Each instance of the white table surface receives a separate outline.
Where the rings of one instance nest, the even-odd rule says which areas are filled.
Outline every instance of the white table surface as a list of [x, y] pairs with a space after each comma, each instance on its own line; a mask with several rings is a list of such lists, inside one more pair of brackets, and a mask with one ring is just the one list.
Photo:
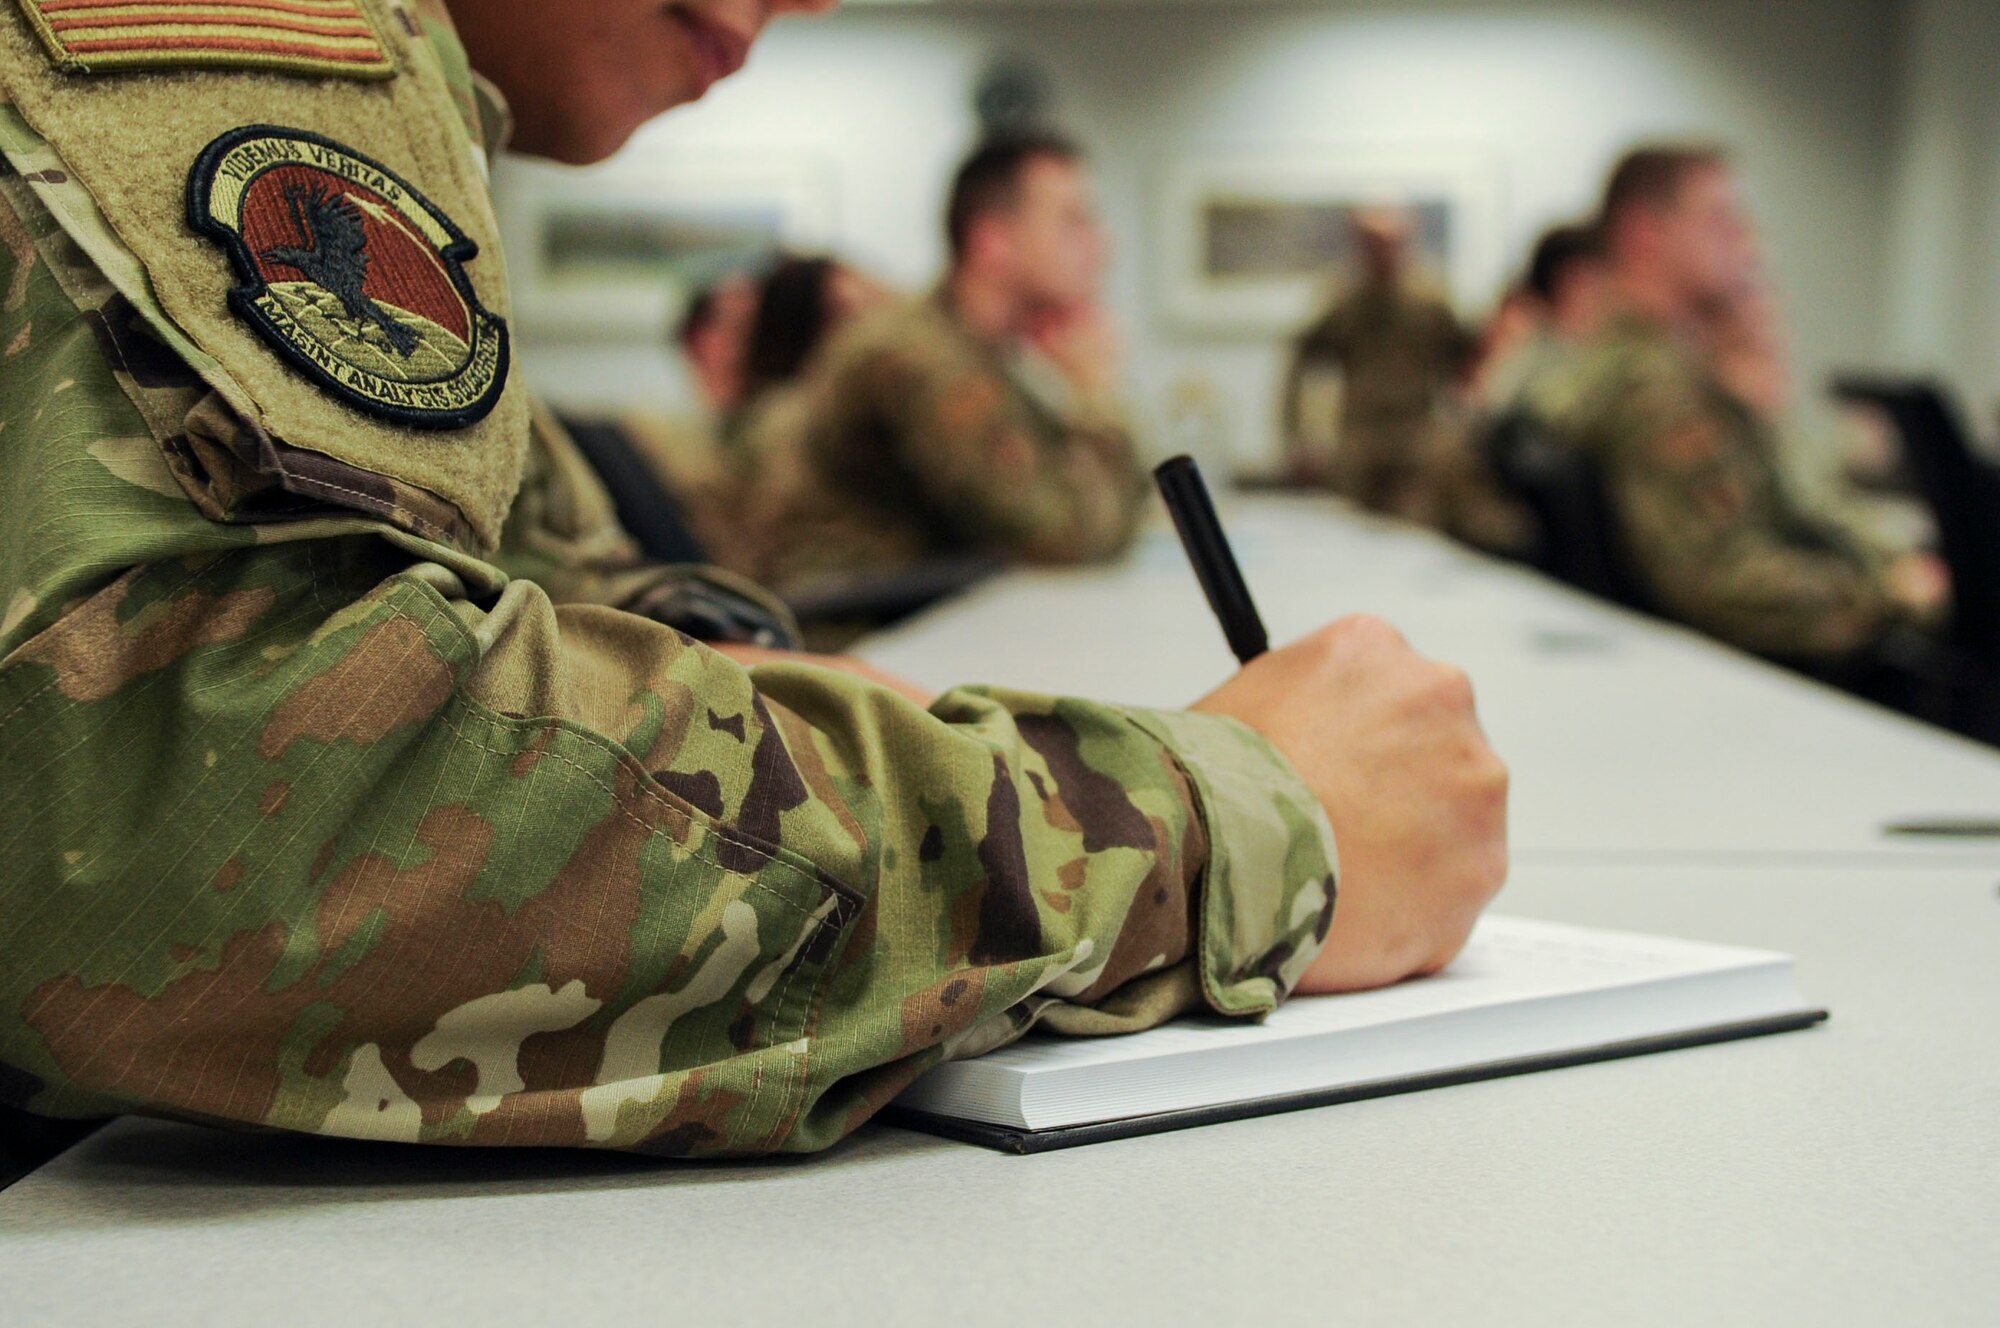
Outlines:
[[477, 1323], [1175, 1324], [1992, 1325], [2000, 1301], [2000, 872], [1962, 868], [1570, 866], [1524, 868], [1505, 905], [1528, 915], [1787, 949], [1798, 954], [1807, 996], [1833, 1008], [1832, 1023], [1804, 1032], [1022, 1158], [875, 1127], [825, 1157], [767, 1165], [693, 1166], [547, 1154], [500, 1156], [240, 1136], [141, 1122], [120, 1123], [0, 1196], [0, 1318], [19, 1324]]
[[[1488, 734], [1515, 771], [1512, 840], [1519, 860], [1889, 861], [1938, 865], [2000, 863], [2000, 841], [1912, 841], [1883, 834], [1891, 821], [1952, 815], [2000, 818], [2000, 753], [1828, 690], [1677, 629], [1614, 609], [1536, 575], [1480, 557], [1420, 531], [1349, 515], [1325, 501], [1261, 497], [1225, 503], [1224, 517], [1275, 644], [1360, 611], [1391, 619], [1421, 651], [1465, 667], [1473, 676]], [[1226, 679], [1234, 665], [1170, 529], [1153, 528], [1129, 562], [1116, 568], [1012, 574], [861, 647], [880, 666], [935, 686], [979, 682], [1155, 706], [1182, 706]]]

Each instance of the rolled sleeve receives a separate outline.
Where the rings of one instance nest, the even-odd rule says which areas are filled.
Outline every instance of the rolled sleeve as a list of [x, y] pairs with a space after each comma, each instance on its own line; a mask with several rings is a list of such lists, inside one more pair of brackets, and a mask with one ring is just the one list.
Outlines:
[[1210, 849], [1202, 881], [1197, 944], [1202, 995], [1214, 1012], [1231, 1016], [1259, 1016], [1270, 1012], [1291, 993], [1325, 942], [1337, 896], [1338, 858], [1333, 830], [1319, 802], [1291, 764], [1270, 743], [1246, 725], [1225, 717], [1186, 712], [1130, 711], [1131, 719], [1165, 746], [1180, 765], [1194, 789]]

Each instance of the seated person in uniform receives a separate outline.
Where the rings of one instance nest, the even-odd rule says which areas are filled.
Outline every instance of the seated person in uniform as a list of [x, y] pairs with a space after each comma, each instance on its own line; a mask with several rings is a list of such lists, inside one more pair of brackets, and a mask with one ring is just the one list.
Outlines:
[[741, 405], [732, 418], [713, 471], [698, 487], [685, 484], [675, 490], [676, 505], [686, 512], [714, 562], [761, 571], [769, 533], [765, 519], [758, 519], [781, 494], [789, 498], [804, 481], [796, 423], [802, 417], [804, 385], [829, 345], [858, 320], [885, 307], [894, 298], [885, 288], [853, 266], [828, 256], [785, 256], [762, 279], [756, 310], [743, 344]]
[[742, 412], [752, 415], [766, 396], [801, 381], [824, 347], [859, 319], [887, 305], [893, 298], [887, 289], [853, 266], [828, 256], [788, 256], [780, 260], [762, 281], [760, 298], [744, 343], [742, 371]]
[[1523, 432], [1549, 413], [1540, 396], [1565, 378], [1561, 371], [1579, 345], [1595, 332], [1603, 304], [1603, 264], [1593, 231], [1585, 226], [1559, 226], [1545, 233], [1533, 248], [1524, 276], [1512, 287], [1485, 330], [1475, 368], [1470, 372], [1467, 396], [1473, 417], [1460, 448], [1444, 450], [1439, 470], [1445, 529], [1478, 548], [1545, 567], [1550, 565], [1551, 548], [1535, 514], [1504, 478], [1511, 458], [1532, 436]]
[[760, 304], [760, 283], [748, 273], [734, 273], [694, 293], [674, 325], [669, 340], [681, 363], [691, 400], [679, 409], [634, 408], [607, 415], [565, 412], [560, 419], [612, 500], [618, 520], [650, 559], [671, 563], [711, 561], [710, 530], [701, 523], [733, 479], [726, 443], [744, 401], [749, 336]]
[[1593, 226], [1570, 224], [1549, 228], [1534, 245], [1514, 308], [1521, 315], [1488, 348], [1474, 381], [1473, 396], [1481, 413], [1494, 418], [1518, 409], [1544, 415], [1549, 408], [1538, 404], [1542, 393], [1556, 389], [1579, 349], [1597, 337], [1606, 313], [1609, 277], [1601, 238]]
[[1555, 411], [1556, 394], [1574, 377], [1568, 371], [1578, 351], [1596, 332], [1603, 316], [1606, 278], [1600, 245], [1592, 227], [1569, 225], [1549, 229], [1533, 247], [1525, 273], [1489, 324], [1467, 394], [1476, 416], [1457, 468], [1446, 470], [1446, 527], [1459, 538], [1489, 551], [1548, 568], [1554, 554], [1535, 514], [1503, 477], [1521, 449], [1546, 432], [1545, 420]]
[[783, 256], [761, 277], [738, 272], [693, 295], [671, 338], [683, 361], [696, 408], [672, 414], [632, 409], [609, 419], [563, 418], [613, 499], [621, 522], [651, 556], [664, 561], [740, 561], [742, 504], [757, 470], [742, 443], [752, 419], [804, 373], [817, 350], [841, 328], [887, 300], [882, 288], [856, 269], [831, 258]]
[[[1410, 269], [1414, 219], [1403, 209], [1371, 208], [1355, 213], [1352, 235], [1360, 276], [1298, 339], [1284, 390], [1283, 410], [1288, 466], [1296, 481], [1326, 486], [1369, 510], [1439, 526], [1444, 518], [1440, 479], [1456, 443], [1458, 389], [1473, 349], [1473, 339], [1441, 296], [1423, 288]], [[1310, 399], [1330, 383], [1338, 385], [1339, 409], [1332, 428]]]
[[831, 0], [606, 0], [560, 11], [541, 0], [355, 1], [350, 36], [247, 51], [229, 37], [126, 42], [111, 74], [0, 6], [0, 703], [0, 1106], [68, 1117], [129, 1113], [407, 1143], [610, 1146], [678, 1157], [821, 1150], [860, 1126], [929, 1065], [1002, 1045], [1034, 1024], [1085, 1034], [1142, 1028], [1191, 1009], [1255, 1019], [1291, 994], [1381, 985], [1449, 962], [1505, 873], [1505, 772], [1481, 737], [1464, 675], [1416, 656], [1388, 626], [1352, 619], [1261, 658], [1186, 712], [969, 688], [932, 698], [851, 664], [770, 654], [785, 625], [747, 585], [638, 558], [565, 436], [512, 373], [508, 298], [482, 159], [511, 99], [520, 148], [577, 164], [607, 157], [643, 122], [734, 72], [768, 18]]
[[1949, 608], [1949, 580], [1939, 560], [1921, 552], [1887, 553], [1867, 532], [1799, 500], [1787, 475], [1771, 421], [1718, 374], [1713, 336], [1717, 320], [1752, 289], [1756, 267], [1754, 237], [1726, 154], [1703, 146], [1636, 149], [1611, 174], [1599, 223], [1610, 263], [1612, 310], [1604, 331], [1578, 359], [1551, 421], [1567, 441], [1590, 452], [1601, 468], [1627, 553], [1664, 612], [1747, 650], [1833, 674], [1858, 665], [1892, 629], [1936, 622]]
[[607, 419], [565, 416], [563, 420], [615, 503], [619, 520], [650, 556], [661, 561], [740, 563], [745, 534], [740, 517], [759, 470], [742, 440], [754, 431], [749, 424], [805, 372], [817, 350], [842, 328], [889, 298], [883, 288], [853, 267], [830, 258], [783, 256], [762, 276], [736, 273], [695, 294], [675, 326], [672, 342], [680, 350], [696, 409], [672, 414], [637, 408]]
[[672, 339], [685, 365], [700, 406], [711, 420], [721, 422], [734, 414], [746, 395], [748, 344], [761, 304], [761, 282], [749, 273], [734, 273], [695, 293], [675, 324]]
[[669, 341], [683, 369], [692, 398], [687, 405], [671, 413], [630, 411], [616, 420], [660, 482], [673, 494], [686, 495], [712, 481], [748, 395], [750, 342], [761, 305], [762, 283], [757, 276], [739, 271], [695, 292], [673, 325]]
[[1130, 544], [1148, 491], [1116, 394], [1120, 362], [1098, 295], [1108, 249], [1077, 149], [1051, 136], [986, 144], [965, 163], [952, 186], [946, 226], [953, 263], [932, 295], [864, 319], [833, 341], [814, 370], [775, 408], [762, 411], [745, 443], [758, 469], [742, 522], [746, 547], [739, 568], [788, 594], [843, 578], [893, 572], [928, 560], [977, 558], [1044, 563], [1081, 563], [1111, 558]]

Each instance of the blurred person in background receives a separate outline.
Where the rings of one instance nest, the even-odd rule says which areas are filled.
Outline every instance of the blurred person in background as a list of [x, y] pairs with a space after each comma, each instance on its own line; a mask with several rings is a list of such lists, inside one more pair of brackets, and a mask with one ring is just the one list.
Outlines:
[[1116, 556], [1132, 539], [1147, 490], [1119, 396], [1120, 354], [1099, 294], [1110, 252], [1080, 150], [1057, 136], [1033, 135], [986, 143], [971, 155], [955, 176], [946, 215], [952, 268], [932, 295], [865, 317], [834, 339], [796, 388], [760, 415], [746, 444], [764, 463], [742, 519], [739, 568], [784, 592], [849, 578], [889, 574], [933, 560], [972, 557], [1047, 563], [1089, 562]]
[[1473, 380], [1472, 395], [1481, 413], [1494, 417], [1521, 407], [1534, 408], [1534, 399], [1581, 348], [1593, 340], [1602, 326], [1609, 299], [1609, 275], [1601, 236], [1592, 225], [1564, 224], [1547, 229], [1532, 248], [1523, 279], [1490, 328]]
[[[1413, 217], [1403, 208], [1369, 208], [1355, 213], [1352, 232], [1360, 273], [1358, 281], [1298, 338], [1284, 392], [1287, 467], [1296, 481], [1326, 486], [1368, 510], [1440, 525], [1444, 505], [1438, 471], [1453, 443], [1449, 431], [1463, 428], [1458, 393], [1474, 340], [1442, 297], [1421, 287], [1412, 272]], [[1338, 425], [1331, 432], [1308, 418], [1307, 399], [1317, 382], [1337, 375], [1340, 386]]]
[[634, 408], [603, 420], [565, 417], [619, 503], [621, 520], [643, 539], [648, 524], [641, 511], [658, 501], [651, 485], [629, 469], [635, 462], [648, 472], [653, 482], [680, 504], [711, 493], [724, 474], [724, 447], [744, 399], [747, 346], [760, 301], [760, 279], [751, 272], [736, 272], [692, 293], [667, 338], [682, 364], [691, 397], [672, 409]]
[[737, 272], [692, 296], [670, 339], [682, 355], [695, 404], [674, 412], [637, 408], [603, 420], [567, 416], [565, 421], [616, 504], [620, 521], [653, 556], [669, 561], [740, 561], [741, 513], [762, 472], [780, 463], [754, 456], [744, 440], [757, 432], [751, 423], [805, 372], [815, 352], [852, 319], [887, 302], [888, 292], [860, 271], [829, 256], [780, 255], [762, 273]]
[[681, 356], [698, 401], [714, 420], [725, 420], [735, 412], [744, 398], [749, 340], [759, 312], [764, 281], [748, 271], [731, 274], [692, 295], [673, 331], [673, 341]]
[[666, 339], [680, 361], [688, 390], [673, 407], [637, 406], [607, 415], [562, 412], [561, 422], [615, 508], [617, 520], [651, 558], [670, 564], [709, 561], [703, 517], [727, 487], [734, 469], [728, 462], [725, 444], [744, 400], [747, 344], [760, 301], [760, 278], [748, 271], [732, 273], [692, 293]]
[[1544, 437], [1541, 423], [1557, 409], [1550, 396], [1575, 377], [1568, 371], [1576, 354], [1598, 331], [1604, 314], [1608, 280], [1600, 238], [1591, 226], [1566, 223], [1546, 230], [1533, 246], [1522, 275], [1487, 326], [1467, 391], [1473, 423], [1464, 433], [1465, 445], [1454, 455], [1448, 453], [1444, 473], [1445, 525], [1453, 535], [1481, 549], [1551, 568], [1553, 551], [1535, 513], [1503, 478], [1520, 459], [1518, 449]]
[[1578, 361], [1554, 422], [1565, 439], [1589, 452], [1601, 469], [1625, 548], [1662, 610], [1737, 646], [1839, 679], [1866, 668], [1891, 632], [1936, 627], [1950, 610], [1949, 578], [1941, 561], [1926, 553], [1884, 548], [1871, 532], [1802, 501], [1789, 480], [1770, 411], [1790, 390], [1759, 305], [1757, 241], [1727, 152], [1711, 146], [1663, 145], [1635, 149], [1619, 163], [1608, 182], [1599, 222], [1611, 267], [1612, 309], [1604, 330]]
[[709, 556], [725, 565], [752, 568], [764, 561], [759, 542], [770, 525], [769, 510], [775, 497], [791, 495], [810, 480], [798, 451], [806, 432], [799, 424], [801, 386], [828, 346], [842, 332], [864, 316], [883, 309], [896, 298], [889, 289], [853, 265], [827, 255], [782, 256], [762, 281], [740, 357], [740, 394], [713, 467], [695, 484], [684, 482], [676, 492]]
[[886, 287], [854, 266], [827, 255], [783, 257], [764, 278], [754, 317], [750, 321], [742, 350], [739, 400], [742, 414], [751, 414], [766, 394], [794, 383], [804, 375], [823, 346], [855, 320], [890, 303], [894, 297]]

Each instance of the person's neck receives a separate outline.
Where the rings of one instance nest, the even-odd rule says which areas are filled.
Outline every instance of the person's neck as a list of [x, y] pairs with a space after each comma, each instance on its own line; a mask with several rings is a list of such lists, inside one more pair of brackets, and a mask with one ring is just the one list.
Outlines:
[[1023, 339], [1030, 331], [1031, 313], [1024, 301], [1005, 284], [973, 270], [959, 269], [947, 278], [946, 293], [952, 311], [967, 330], [980, 340], [1002, 347]]
[[1658, 324], [1682, 338], [1698, 337], [1700, 331], [1699, 320], [1693, 301], [1661, 274], [1633, 266], [1619, 268], [1615, 276], [1618, 306], [1625, 312]]

